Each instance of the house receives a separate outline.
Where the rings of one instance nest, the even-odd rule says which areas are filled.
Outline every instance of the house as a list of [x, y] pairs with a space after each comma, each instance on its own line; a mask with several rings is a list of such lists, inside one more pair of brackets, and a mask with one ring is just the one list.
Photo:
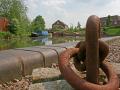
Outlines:
[[0, 18], [0, 31], [5, 32], [7, 31], [7, 27], [9, 23], [8, 19], [6, 18]]
[[63, 22], [59, 20], [56, 21], [56, 22], [52, 24], [52, 30], [67, 30], [68, 29], [68, 25], [67, 25]]
[[[111, 26], [120, 26], [120, 16], [116, 15], [112, 16], [110, 16], [110, 20]], [[102, 17], [101, 19], [100, 17], [101, 23], [101, 25], [102, 27], [107, 26], [107, 21], [108, 17]]]

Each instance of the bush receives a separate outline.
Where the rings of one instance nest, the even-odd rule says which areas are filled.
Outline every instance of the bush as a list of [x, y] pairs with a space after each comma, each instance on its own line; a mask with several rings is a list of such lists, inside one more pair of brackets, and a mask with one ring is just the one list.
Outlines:
[[0, 38], [5, 39], [10, 39], [13, 35], [9, 32], [0, 32]]

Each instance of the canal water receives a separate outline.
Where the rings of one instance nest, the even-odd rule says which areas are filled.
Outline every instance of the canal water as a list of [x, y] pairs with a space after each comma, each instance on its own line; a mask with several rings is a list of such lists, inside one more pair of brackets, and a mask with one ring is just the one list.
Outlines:
[[71, 36], [68, 36], [64, 37], [41, 37], [29, 38], [31, 37], [23, 38], [17, 38], [6, 40], [5, 39], [1, 40], [0, 41], [0, 50], [12, 49], [17, 48], [29, 47], [34, 46], [39, 46], [50, 45], [55, 44], [68, 42], [72, 42], [84, 40], [84, 37], [77, 37], [79, 36], [75, 37]]

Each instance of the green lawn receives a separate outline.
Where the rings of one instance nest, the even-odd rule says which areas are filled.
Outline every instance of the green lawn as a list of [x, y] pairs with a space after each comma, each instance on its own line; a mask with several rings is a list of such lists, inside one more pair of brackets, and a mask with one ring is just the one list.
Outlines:
[[107, 28], [106, 28], [104, 32], [105, 32], [105, 34], [112, 36], [119, 36], [120, 34], [120, 27], [109, 27]]

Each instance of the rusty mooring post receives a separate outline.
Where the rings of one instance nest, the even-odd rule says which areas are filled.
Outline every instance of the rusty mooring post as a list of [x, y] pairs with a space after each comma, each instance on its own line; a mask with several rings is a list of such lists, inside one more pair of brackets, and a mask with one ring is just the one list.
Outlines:
[[[108, 62], [104, 61], [107, 55], [108, 55], [109, 49], [108, 45], [103, 42], [104, 41], [98, 40], [100, 36], [100, 21], [98, 17], [94, 15], [92, 16], [90, 16], [87, 22], [86, 29], [86, 42], [82, 43], [81, 45], [80, 41], [76, 46], [76, 48], [71, 48], [66, 50], [60, 54], [59, 63], [59, 67], [61, 72], [63, 76], [68, 82], [75, 90], [119, 90], [119, 79], [117, 75], [109, 64]], [[75, 73], [71, 67], [69, 60], [73, 57], [77, 56], [75, 55], [78, 55], [83, 58], [77, 58], [77, 62], [78, 61], [75, 65], [80, 65], [80, 63], [78, 62], [82, 61], [84, 64], [86, 61], [87, 79], [87, 80], [82, 79], [79, 75]], [[99, 85], [98, 83], [99, 65], [100, 67], [106, 75], [108, 80], [107, 84], [103, 85]], [[76, 69], [78, 69], [77, 67]]]
[[87, 76], [87, 80], [92, 83], [98, 84], [98, 80], [99, 68], [99, 44], [98, 39], [100, 35], [100, 21], [98, 17], [94, 15], [92, 17], [91, 15], [88, 19], [86, 26], [86, 66], [87, 74], [86, 72]]

